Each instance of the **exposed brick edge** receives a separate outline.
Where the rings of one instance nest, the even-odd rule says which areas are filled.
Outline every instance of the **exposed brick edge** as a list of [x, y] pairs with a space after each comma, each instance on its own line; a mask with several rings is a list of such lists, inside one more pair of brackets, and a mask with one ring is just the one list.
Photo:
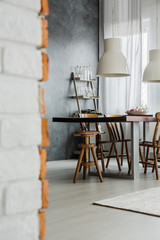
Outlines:
[[45, 240], [46, 232], [46, 223], [45, 216], [45, 212], [41, 211], [43, 212], [40, 212], [38, 213], [39, 217], [39, 240]]
[[[44, 179], [46, 176], [46, 164], [47, 154], [45, 149], [39, 149], [40, 159], [41, 162], [40, 167], [40, 172], [39, 179], [41, 180], [42, 186], [42, 209], [44, 208], [48, 208], [49, 202], [49, 185], [48, 180]], [[48, 120], [49, 119], [41, 117], [42, 124], [41, 130], [42, 132], [42, 137], [41, 148], [42, 146], [46, 147], [50, 145], [49, 136], [48, 124]], [[42, 53], [42, 77], [41, 81], [47, 81], [49, 76], [49, 61], [48, 56], [46, 53]], [[46, 233], [45, 212], [44, 212], [40, 210], [39, 215], [39, 228], [40, 226], [39, 233], [39, 238], [40, 240], [44, 240], [46, 235]], [[48, 46], [48, 22], [47, 20], [42, 18], [41, 22], [42, 24], [42, 43], [41, 48], [47, 48]], [[42, 114], [46, 113], [46, 110], [44, 96], [44, 89], [41, 87], [39, 87], [39, 106], [40, 114]], [[41, 0], [41, 6], [40, 15], [44, 15], [45, 16], [49, 14], [49, 7], [48, 0]]]
[[41, 114], [47, 113], [46, 112], [45, 100], [44, 95], [44, 88], [40, 86], [39, 87], [39, 92], [38, 96], [39, 106], [39, 110]]
[[48, 147], [50, 144], [49, 136], [48, 123], [48, 119], [46, 118], [41, 117], [41, 124], [42, 128], [41, 126], [42, 132], [42, 139], [41, 146], [46, 147]]
[[42, 180], [42, 206], [43, 210], [44, 208], [48, 208], [49, 204], [49, 185], [48, 180], [44, 179], [46, 180]]
[[47, 48], [48, 46], [48, 21], [45, 19], [41, 19], [42, 23], [42, 46], [40, 47], [44, 48]]
[[49, 72], [49, 59], [47, 54], [46, 53], [42, 53], [42, 77], [41, 81], [47, 81], [48, 80]]
[[40, 14], [45, 15], [45, 16], [49, 14], [49, 7], [48, 0], [41, 0], [41, 7]]
[[46, 164], [47, 154], [45, 149], [39, 149], [40, 159], [40, 172], [39, 179], [42, 179], [46, 177]]

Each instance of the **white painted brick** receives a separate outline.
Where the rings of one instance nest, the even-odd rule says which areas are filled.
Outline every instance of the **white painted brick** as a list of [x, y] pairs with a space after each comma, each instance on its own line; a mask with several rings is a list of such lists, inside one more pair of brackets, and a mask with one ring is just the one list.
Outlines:
[[3, 209], [2, 211], [3, 208], [2, 205], [2, 194], [3, 194], [0, 188], [0, 217], [2, 214]]
[[18, 75], [23, 77], [27, 77], [41, 79], [42, 77], [42, 56], [40, 51], [38, 50], [34, 50], [19, 46], [20, 47], [7, 47], [4, 49], [3, 60], [2, 58], [3, 63], [4, 73], [9, 74]]
[[[37, 13], [30, 11], [26, 11], [25, 9], [14, 7], [16, 6], [0, 1], [0, 24], [1, 28], [0, 33], [0, 39], [2, 39], [24, 43], [31, 44], [36, 46], [40, 46], [42, 42], [42, 30], [41, 21], [40, 17], [37, 16]], [[34, 5], [33, 2], [32, 5]]]
[[2, 49], [0, 47], [0, 74], [2, 71]]
[[0, 0], [0, 91], [0, 239], [7, 240], [13, 239], [16, 240], [38, 240], [39, 236], [38, 209], [41, 208], [41, 182], [38, 180], [40, 168], [40, 158], [37, 146], [41, 143], [41, 119], [39, 114], [38, 95], [38, 80], [42, 78], [42, 59], [41, 52], [37, 50], [37, 46], [41, 46], [42, 40], [42, 31], [41, 20], [38, 16], [41, 6], [41, 0]]
[[7, 147], [7, 148], [11, 147], [24, 146], [32, 146], [39, 145], [41, 142], [41, 120], [40, 116], [31, 116], [25, 115], [27, 116], [22, 116], [16, 117], [13, 116], [9, 118], [3, 119], [1, 123], [1, 143], [2, 147]]
[[9, 75], [0, 75], [0, 113], [37, 113], [39, 112], [38, 97], [38, 82], [32, 81], [26, 82], [28, 81], [20, 81], [20, 79], [15, 80], [13, 81], [12, 77]]
[[40, 159], [39, 152], [37, 147], [32, 147], [28, 148], [18, 148], [11, 150], [6, 151], [1, 149], [0, 154], [0, 181], [6, 181], [22, 179], [29, 178], [33, 178], [37, 179], [39, 178], [40, 168]]
[[6, 217], [0, 218], [0, 239], [3, 240], [37, 240], [39, 239], [38, 236], [39, 235], [38, 230], [39, 229], [38, 216], [36, 212], [33, 212], [33, 213], [25, 215], [19, 215]]
[[3, 2], [14, 4], [14, 5], [22, 7], [33, 10], [37, 12], [39, 12], [41, 8], [41, 0], [22, 0], [24, 1], [20, 0], [3, 0]]
[[[34, 47], [36, 46], [24, 44], [21, 44], [17, 42], [10, 41], [6, 41], [2, 39], [0, 39], [0, 48], [5, 49], [3, 48], [9, 47], [14, 48], [17, 47], [17, 48], [21, 47], [19, 48], [26, 47], [24, 48], [30, 50], [28, 51], [34, 50], [34, 52], [36, 48]], [[38, 49], [42, 51], [44, 49]]]
[[[2, 183], [0, 185], [0, 218], [3, 213], [4, 209], [4, 201], [3, 203], [4, 195], [4, 187]], [[0, 237], [0, 239], [1, 239], [1, 238]]]
[[37, 180], [30, 180], [22, 182], [16, 182], [12, 184], [11, 184], [6, 188], [5, 197], [5, 214], [8, 215], [19, 213], [26, 213], [30, 211], [33, 211], [37, 209], [41, 208], [41, 181]]

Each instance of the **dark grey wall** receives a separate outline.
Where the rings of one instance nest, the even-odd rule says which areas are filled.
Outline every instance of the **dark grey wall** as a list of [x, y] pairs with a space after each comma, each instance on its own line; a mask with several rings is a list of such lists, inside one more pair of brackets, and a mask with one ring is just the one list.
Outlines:
[[[47, 149], [48, 153], [48, 161], [73, 158], [73, 152], [77, 147], [77, 140], [73, 136], [73, 132], [79, 129], [79, 124], [57, 123], [52, 123], [52, 117], [61, 116], [59, 117], [72, 116], [73, 113], [77, 111], [76, 101], [68, 97], [74, 94], [73, 82], [70, 79], [70, 75], [76, 65], [92, 65], [93, 73], [95, 74], [98, 61], [98, 0], [49, 0], [50, 13], [48, 18], [49, 24], [49, 45], [48, 49], [50, 68], [49, 80], [47, 84], [43, 84], [45, 89], [45, 95], [47, 111], [46, 117], [49, 119], [49, 129], [51, 146]], [[93, 108], [93, 105], [88, 101], [82, 102], [82, 109]]]

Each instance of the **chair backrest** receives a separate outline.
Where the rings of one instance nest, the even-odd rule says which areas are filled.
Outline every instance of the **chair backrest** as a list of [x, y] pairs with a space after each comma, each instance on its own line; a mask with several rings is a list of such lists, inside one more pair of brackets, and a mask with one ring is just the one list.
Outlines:
[[[124, 134], [123, 127], [121, 122], [118, 122], [118, 125], [117, 122], [106, 122], [108, 132], [110, 140], [110, 141], [117, 140], [123, 140], [124, 138]], [[123, 115], [106, 115], [106, 114], [103, 116], [108, 117], [120, 117]]]
[[[98, 118], [98, 115], [96, 114], [79, 114], [79, 117], [92, 118]], [[89, 123], [85, 122], [84, 123], [80, 123], [82, 131], [88, 131], [89, 129]], [[98, 125], [96, 122], [95, 125], [96, 131], [98, 131]]]
[[[156, 140], [157, 142], [157, 137], [159, 126], [160, 116], [160, 112], [157, 112], [155, 115], [156, 119], [157, 117], [157, 122], [155, 128], [153, 136], [153, 140], [152, 140], [154, 147], [157, 143]], [[158, 146], [160, 143], [160, 137], [159, 135], [158, 142]]]

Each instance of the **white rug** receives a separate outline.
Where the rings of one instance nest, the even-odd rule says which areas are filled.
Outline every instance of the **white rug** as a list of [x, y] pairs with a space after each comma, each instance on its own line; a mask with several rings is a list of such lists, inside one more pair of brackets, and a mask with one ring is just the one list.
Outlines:
[[107, 207], [115, 208], [123, 210], [131, 211], [160, 217], [160, 187], [156, 187], [158, 188], [153, 188], [145, 190], [127, 194], [121, 195], [117, 197], [107, 199], [99, 201], [94, 202], [93, 204], [96, 205]]

